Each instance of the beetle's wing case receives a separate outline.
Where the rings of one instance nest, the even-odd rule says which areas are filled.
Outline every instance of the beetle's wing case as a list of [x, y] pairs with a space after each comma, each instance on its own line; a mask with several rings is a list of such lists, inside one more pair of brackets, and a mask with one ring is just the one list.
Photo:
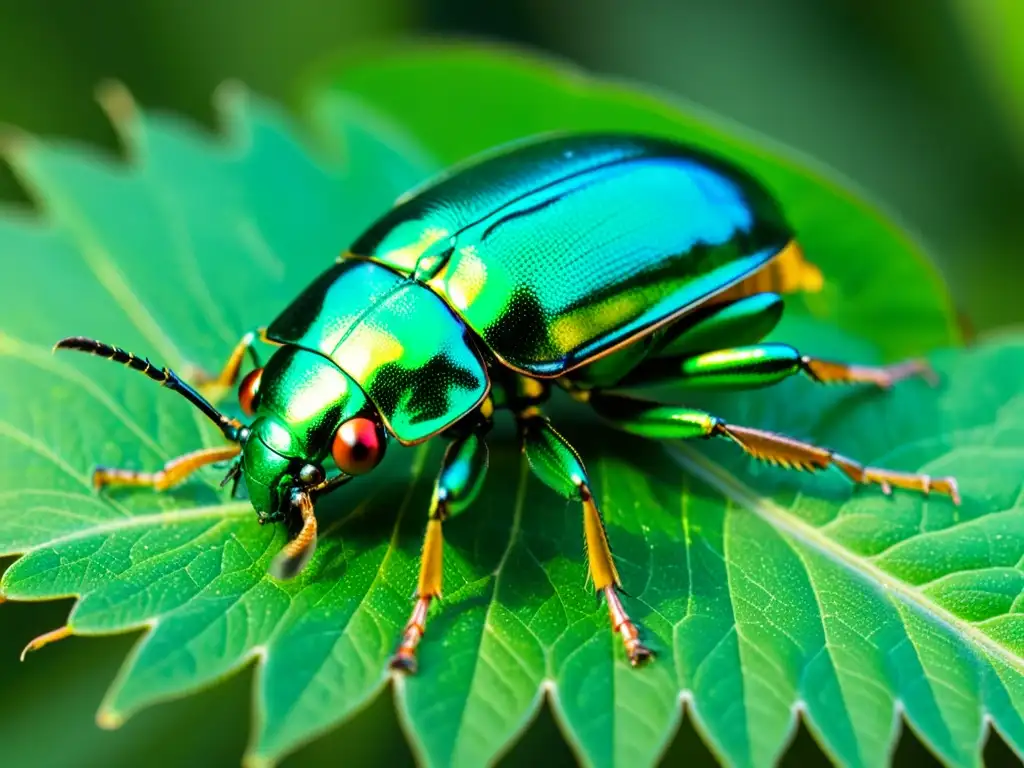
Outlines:
[[318, 352], [332, 360], [363, 389], [400, 443], [413, 444], [435, 435], [472, 410], [487, 394], [489, 383], [486, 370], [467, 328], [436, 295], [423, 286], [373, 262], [347, 261], [335, 264], [312, 283], [268, 328], [267, 338]]
[[475, 156], [453, 166], [402, 195], [392, 209], [387, 212], [353, 244], [348, 255], [368, 257], [407, 274], [411, 273], [424, 250], [436, 241], [449, 238], [531, 191], [574, 175], [644, 154], [644, 140], [627, 141], [620, 137], [590, 137], [584, 142], [579, 137], [554, 135], [539, 140], [535, 138], [514, 142]]
[[[652, 331], [761, 268], [783, 250], [793, 237], [776, 203], [758, 183], [739, 170], [673, 142], [642, 137], [609, 135], [559, 137], [517, 146], [507, 153], [493, 154], [423, 188], [388, 213], [351, 247], [352, 253], [418, 276], [466, 321], [498, 359], [510, 367], [535, 376], [558, 376]], [[440, 268], [424, 272], [424, 257], [429, 255]]]

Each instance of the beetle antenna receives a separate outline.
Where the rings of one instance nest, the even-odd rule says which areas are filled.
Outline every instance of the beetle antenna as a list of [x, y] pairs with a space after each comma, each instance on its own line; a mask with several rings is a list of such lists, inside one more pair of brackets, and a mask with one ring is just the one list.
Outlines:
[[70, 337], [57, 341], [53, 350], [64, 349], [78, 351], [112, 360], [139, 372], [161, 385], [180, 394], [212, 421], [214, 422], [228, 440], [232, 442], [239, 442], [247, 430], [242, 423], [223, 414], [193, 388], [183, 381], [170, 368], [157, 368], [147, 359], [138, 357], [118, 347], [85, 337]]

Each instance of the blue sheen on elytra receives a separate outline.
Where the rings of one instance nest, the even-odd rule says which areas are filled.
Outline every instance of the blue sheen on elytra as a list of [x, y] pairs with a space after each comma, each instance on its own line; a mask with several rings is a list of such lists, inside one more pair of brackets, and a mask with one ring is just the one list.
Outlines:
[[[481, 352], [514, 369], [538, 376], [558, 376], [586, 365], [696, 307], [773, 259], [792, 240], [790, 231], [771, 195], [742, 171], [673, 142], [645, 137], [609, 135], [563, 137], [509, 148], [458, 167], [405, 197], [354, 243], [349, 253], [322, 275], [269, 327], [269, 338], [320, 353], [337, 364], [373, 402], [391, 433], [406, 444], [422, 441], [454, 424], [480, 402], [490, 387]], [[607, 369], [614, 378], [622, 364], [620, 353]], [[639, 346], [631, 362], [642, 360], [645, 350]]]
[[694, 306], [769, 262], [792, 238], [779, 208], [764, 189], [741, 171], [675, 143], [643, 137], [607, 135], [558, 138], [500, 154], [451, 171], [389, 212], [351, 247], [354, 254], [376, 260], [406, 274], [419, 273], [418, 258], [441, 244], [449, 255], [425, 282], [461, 316], [502, 362], [527, 373], [549, 377], [567, 372]]

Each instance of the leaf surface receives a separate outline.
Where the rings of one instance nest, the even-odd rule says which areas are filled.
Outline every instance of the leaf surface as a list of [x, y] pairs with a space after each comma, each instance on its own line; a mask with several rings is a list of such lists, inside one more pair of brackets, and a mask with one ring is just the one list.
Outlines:
[[[415, 751], [431, 765], [478, 765], [504, 752], [549, 694], [568, 738], [585, 763], [604, 766], [651, 763], [670, 738], [688, 701], [701, 733], [729, 765], [769, 765], [782, 752], [799, 710], [831, 756], [847, 766], [884, 764], [902, 711], [927, 744], [951, 765], [976, 765], [988, 719], [1019, 753], [1023, 744], [1021, 595], [1024, 341], [1008, 337], [972, 350], [935, 353], [943, 387], [908, 381], [889, 394], [841, 391], [794, 380], [762, 392], [707, 399], [707, 406], [726, 419], [822, 441], [857, 459], [960, 477], [965, 505], [900, 493], [891, 500], [826, 473], [815, 478], [752, 465], [728, 445], [654, 445], [599, 428], [579, 404], [555, 402], [555, 423], [580, 449], [593, 478], [634, 615], [659, 656], [653, 665], [633, 671], [607, 626], [606, 612], [586, 586], [580, 512], [528, 477], [506, 423], [493, 434], [491, 471], [479, 503], [446, 526], [445, 597], [420, 650], [420, 675], [395, 682], [397, 703]], [[132, 157], [125, 165], [69, 145], [22, 140], [10, 152], [15, 167], [40, 200], [45, 219], [0, 218], [0, 247], [20, 265], [0, 287], [4, 309], [0, 349], [0, 553], [21, 555], [0, 580], [0, 594], [13, 601], [79, 596], [68, 625], [79, 636], [145, 630], [99, 711], [100, 724], [111, 726], [155, 702], [188, 694], [252, 663], [257, 666], [251, 762], [272, 762], [365, 706], [389, 682], [384, 667], [408, 615], [429, 492], [442, 446], [392, 451], [382, 467], [320, 506], [321, 546], [309, 569], [292, 584], [274, 583], [265, 568], [285, 539], [280, 527], [259, 527], [245, 501], [226, 501], [214, 471], [169, 493], [93, 494], [88, 475], [95, 464], [149, 468], [216, 438], [179, 399], [106, 362], [49, 355], [52, 340], [70, 334], [96, 335], [164, 363], [215, 368], [242, 332], [269, 319], [401, 191], [438, 168], [429, 150], [382, 118], [372, 100], [327, 93], [311, 115], [322, 143], [313, 151], [277, 109], [238, 90], [222, 95], [225, 135], [215, 139], [167, 116], [143, 112], [115, 90], [105, 99]], [[871, 362], [889, 337], [860, 339], [796, 312], [777, 333], [810, 354]], [[921, 316], [909, 290], [877, 295], [879, 317]], [[914, 254], [894, 250], [925, 275]]]
[[996, 0], [983, 4], [971, 3], [966, 0], [958, 0], [950, 5], [956, 28], [973, 57], [977, 71], [995, 104], [997, 112], [1005, 121], [1006, 134], [1018, 153], [1018, 161], [1024, 158], [1024, 143], [1021, 138], [1024, 121], [1024, 53], [1015, 38], [1015, 33], [1024, 21], [1024, 10], [1014, 0]]

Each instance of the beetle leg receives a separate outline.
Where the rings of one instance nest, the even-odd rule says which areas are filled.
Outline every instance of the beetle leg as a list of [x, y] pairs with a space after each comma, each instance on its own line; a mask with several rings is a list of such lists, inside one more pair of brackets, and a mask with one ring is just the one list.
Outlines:
[[729, 424], [719, 418], [701, 410], [666, 405], [615, 395], [596, 394], [589, 399], [596, 411], [625, 431], [653, 439], [680, 439], [722, 437], [729, 439], [754, 458], [791, 469], [814, 472], [832, 466], [839, 468], [853, 483], [878, 485], [885, 495], [891, 494], [894, 486], [927, 494], [933, 491], [948, 495], [957, 506], [961, 501], [956, 479], [952, 477], [933, 477], [924, 474], [904, 472], [863, 465], [834, 451], [772, 432]]
[[775, 293], [763, 292], [728, 301], [717, 300], [700, 306], [684, 315], [665, 329], [649, 356], [661, 358], [670, 357], [680, 358], [727, 347], [759, 343], [775, 328], [783, 315], [784, 303], [783, 297]]
[[257, 352], [253, 345], [257, 339], [266, 344], [276, 344], [276, 342], [269, 340], [266, 335], [267, 328], [259, 328], [245, 334], [236, 345], [219, 373], [215, 376], [197, 368], [188, 371], [186, 378], [190, 379], [204, 396], [212, 400], [217, 400], [236, 384], [239, 376], [244, 358], [248, 353], [255, 368], [261, 367], [261, 362]]
[[275, 557], [269, 568], [269, 572], [275, 579], [286, 580], [294, 578], [303, 570], [316, 550], [318, 529], [313, 500], [310, 494], [304, 491], [295, 491], [292, 497], [292, 504], [298, 516], [301, 526], [298, 532], [281, 550]]
[[826, 361], [804, 355], [790, 345], [777, 343], [763, 344], [724, 349], [693, 355], [650, 359], [640, 364], [617, 384], [616, 388], [633, 388], [655, 386], [706, 388], [753, 388], [771, 385], [801, 371], [818, 383], [867, 383], [886, 388], [903, 379], [918, 376], [934, 381], [934, 373], [924, 360], [910, 360], [887, 366], [865, 366]]
[[865, 366], [817, 359], [805, 355], [800, 358], [801, 369], [814, 381], [825, 384], [838, 383], [870, 383], [886, 390], [901, 380], [913, 377], [920, 376], [932, 384], [937, 384], [937, 377], [930, 365], [924, 359], [912, 359], [885, 366]]
[[568, 443], [534, 407], [518, 415], [520, 432], [525, 454], [532, 470], [539, 479], [558, 493], [581, 502], [587, 551], [589, 574], [598, 593], [603, 593], [607, 601], [612, 628], [621, 637], [631, 664], [636, 667], [650, 658], [653, 654], [640, 640], [638, 629], [623, 607], [618, 594], [621, 589], [621, 581], [614, 563], [606, 531], [598, 507], [591, 491], [590, 482], [580, 457]]
[[196, 471], [204, 466], [231, 459], [238, 455], [241, 449], [239, 445], [203, 449], [187, 453], [170, 460], [158, 472], [145, 472], [113, 468], [98, 467], [93, 471], [93, 486], [98, 489], [108, 486], [122, 486], [147, 487], [159, 491], [166, 490], [180, 483]]
[[416, 671], [416, 650], [425, 632], [428, 610], [433, 598], [441, 598], [443, 545], [442, 524], [444, 520], [465, 510], [477, 496], [485, 477], [488, 464], [488, 449], [480, 430], [458, 438], [449, 444], [434, 489], [420, 563], [420, 571], [415, 605], [406, 626], [399, 646], [389, 663], [390, 668], [411, 673]]
[[[299, 523], [299, 529], [275, 557], [268, 570], [273, 577], [279, 580], [291, 580], [302, 572], [316, 551], [318, 536], [318, 525], [315, 513], [315, 501], [351, 481], [352, 476], [341, 474], [325, 480], [316, 485], [293, 489], [290, 500], [293, 516], [290, 521]], [[225, 482], [233, 478], [229, 475]]]

